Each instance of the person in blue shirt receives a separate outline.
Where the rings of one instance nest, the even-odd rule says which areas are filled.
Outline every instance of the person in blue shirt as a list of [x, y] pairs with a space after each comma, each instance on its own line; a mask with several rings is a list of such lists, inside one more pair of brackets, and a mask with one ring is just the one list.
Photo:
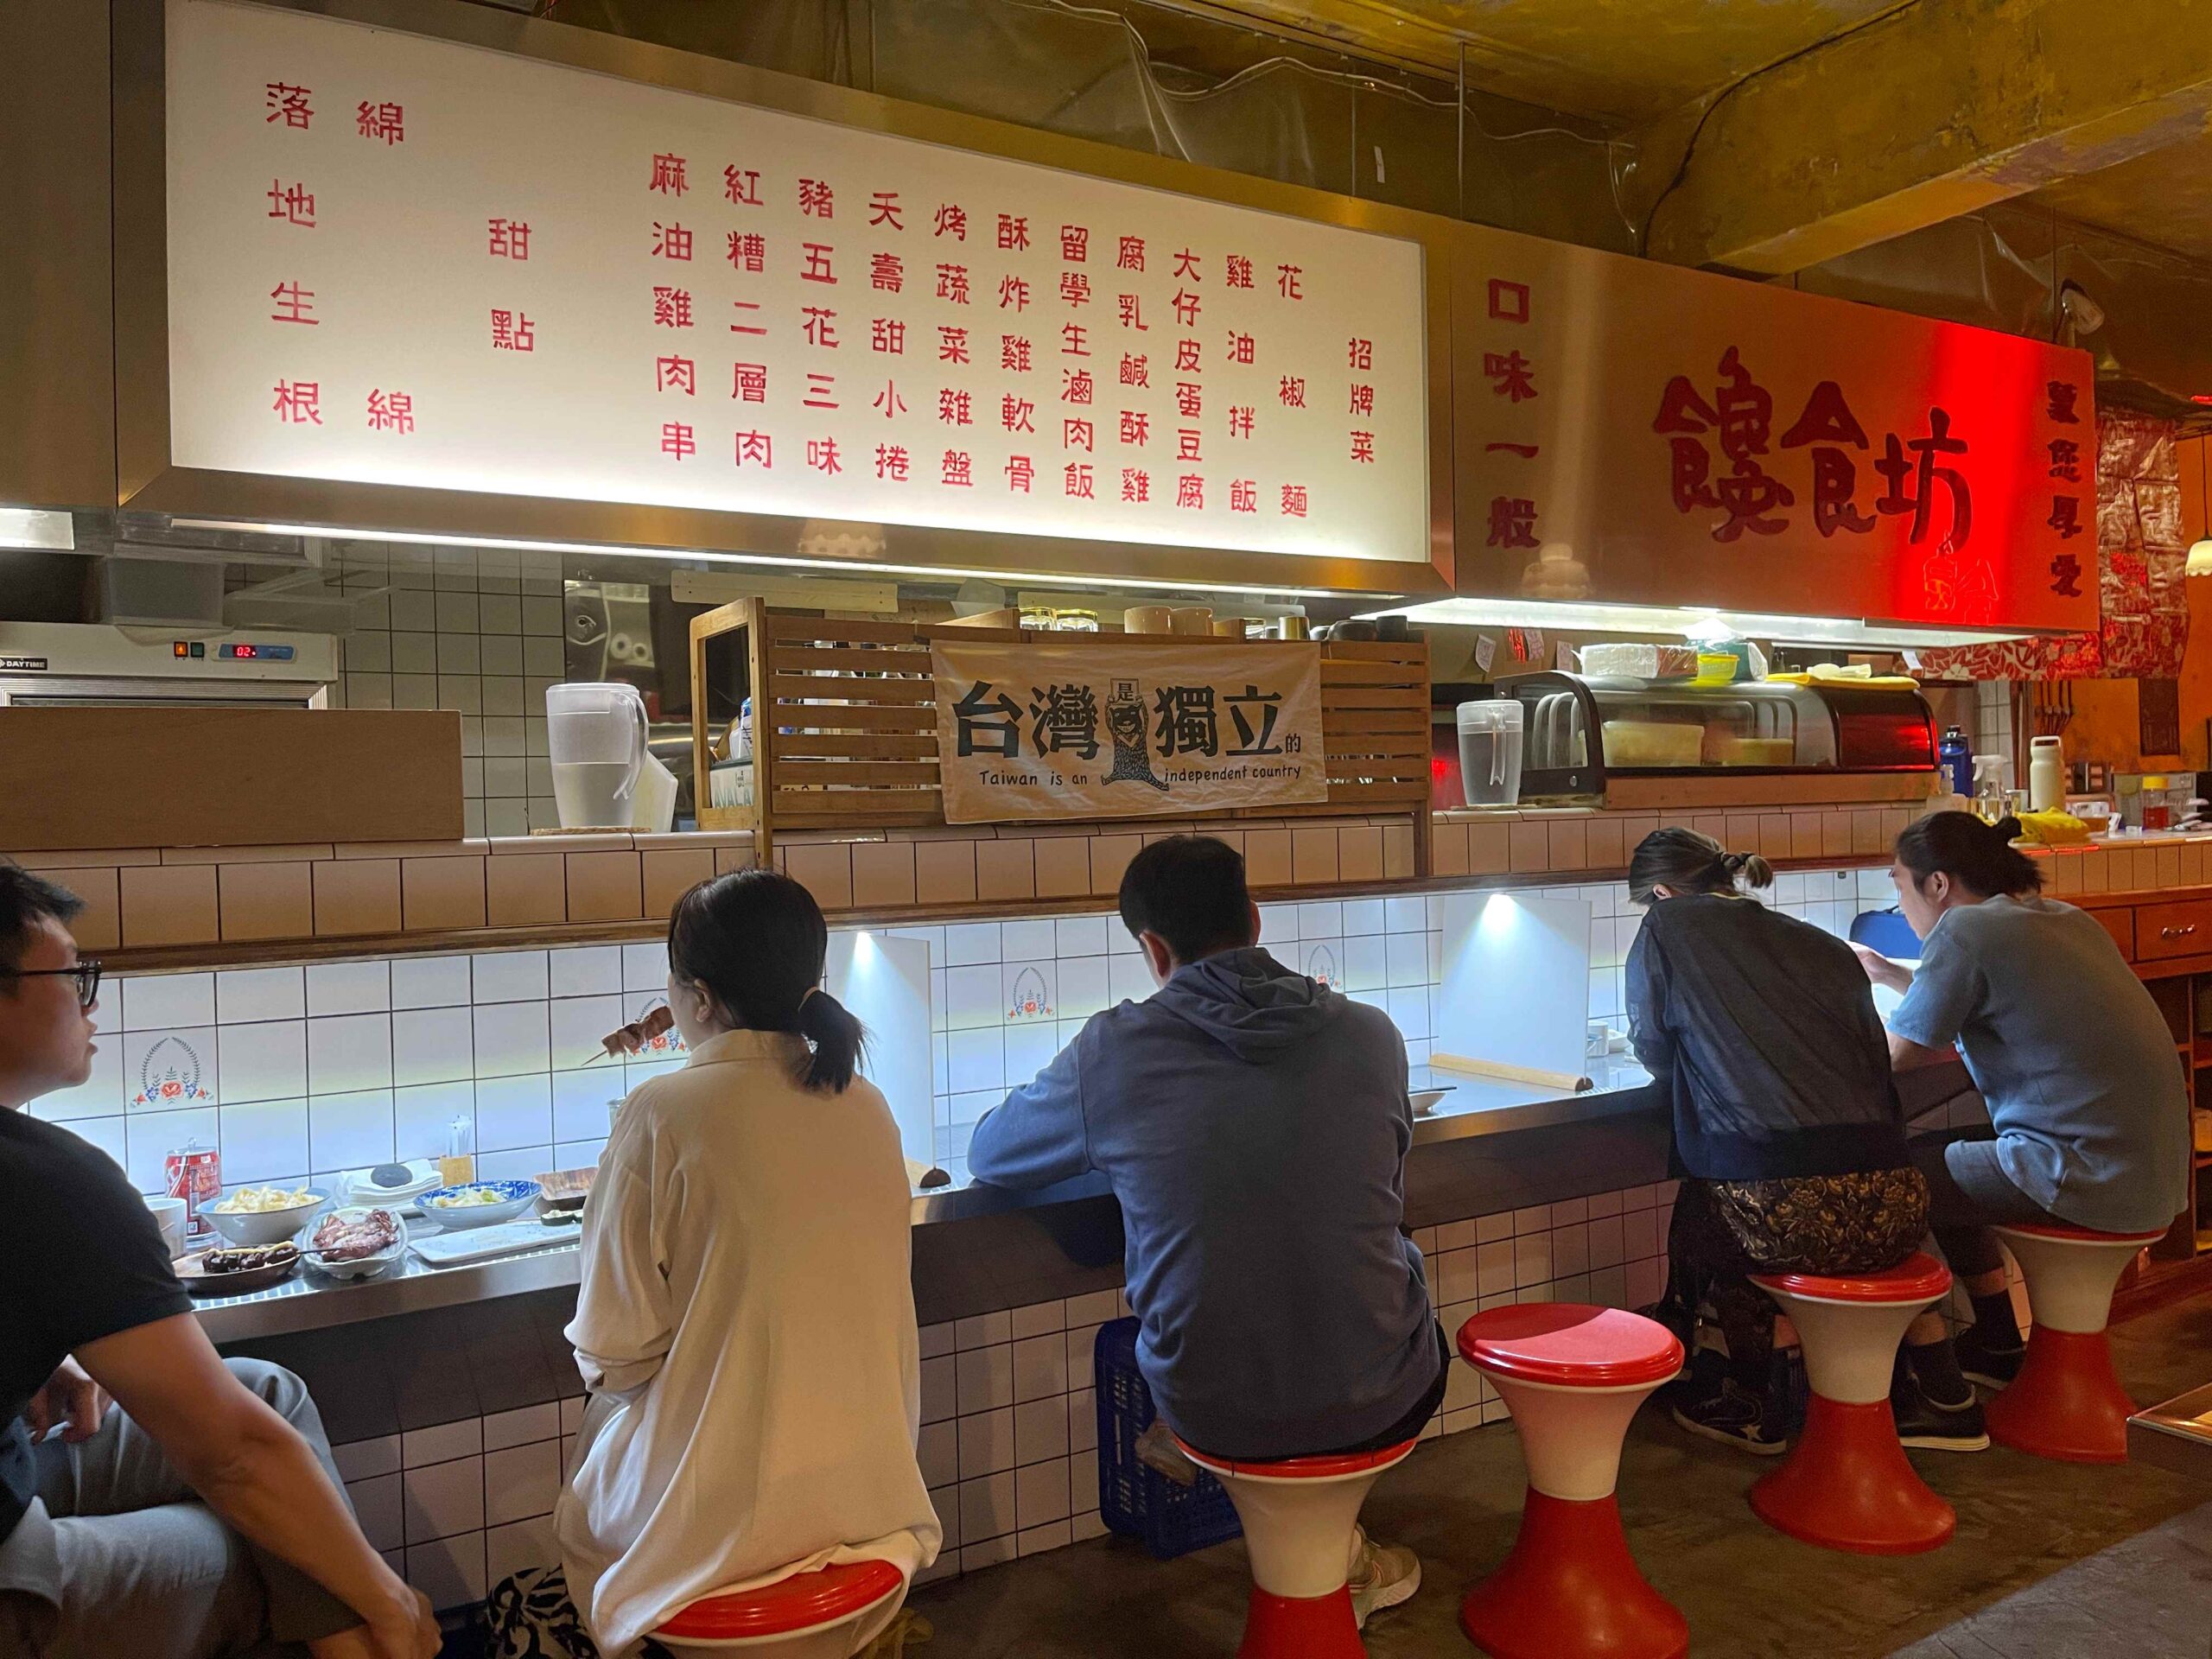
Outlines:
[[[1097, 1014], [1033, 1081], [1015, 1090], [975, 1128], [968, 1166], [979, 1181], [1033, 1190], [1094, 1170], [1107, 1175], [1124, 1214], [1126, 1294], [1141, 1325], [1136, 1355], [1163, 1421], [1186, 1443], [1217, 1457], [1256, 1461], [1381, 1448], [1417, 1438], [1442, 1402], [1450, 1351], [1430, 1305], [1420, 1251], [1403, 1234], [1403, 1166], [1413, 1127], [1404, 1042], [1387, 1015], [1285, 968], [1258, 945], [1259, 923], [1240, 854], [1214, 837], [1176, 835], [1147, 846], [1131, 861], [1119, 890], [1120, 917], [1141, 947], [1159, 993]], [[1376, 1547], [1360, 1535], [1351, 1577], [1357, 1617], [1413, 1595], [1421, 1573], [1412, 1551]]]
[[[1991, 1128], [1962, 1141], [1941, 1134], [1914, 1138], [1912, 1155], [1929, 1184], [1932, 1230], [1973, 1300], [1976, 1322], [1957, 1341], [1955, 1370], [1968, 1379], [1999, 1388], [2017, 1376], [2024, 1353], [1993, 1224], [2055, 1224], [2114, 1233], [2163, 1230], [2188, 1204], [2189, 1103], [2172, 1035], [2150, 994], [2101, 925], [2084, 911], [2041, 897], [2037, 865], [2012, 847], [2017, 820], [1991, 824], [1957, 810], [1917, 819], [1898, 836], [1892, 874], [1904, 916], [1925, 944], [1916, 971], [1859, 948], [1870, 978], [1904, 993], [1889, 1023], [1893, 1065], [1900, 1071], [1941, 1062], [1956, 1046], [1990, 1112]], [[1908, 1351], [1924, 1383], [1943, 1374], [1949, 1349], [1939, 1316], [1924, 1314], [1908, 1336]]]

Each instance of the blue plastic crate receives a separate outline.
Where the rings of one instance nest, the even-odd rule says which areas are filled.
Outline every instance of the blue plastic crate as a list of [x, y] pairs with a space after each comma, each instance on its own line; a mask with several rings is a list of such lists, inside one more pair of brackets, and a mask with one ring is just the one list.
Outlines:
[[1155, 1419], [1154, 1401], [1135, 1360], [1139, 1321], [1132, 1318], [1106, 1323], [1097, 1331], [1094, 1351], [1101, 1520], [1111, 1531], [1141, 1541], [1157, 1558], [1166, 1560], [1238, 1536], [1242, 1528], [1226, 1491], [1212, 1475], [1201, 1471], [1196, 1486], [1184, 1487], [1138, 1460], [1135, 1442]]

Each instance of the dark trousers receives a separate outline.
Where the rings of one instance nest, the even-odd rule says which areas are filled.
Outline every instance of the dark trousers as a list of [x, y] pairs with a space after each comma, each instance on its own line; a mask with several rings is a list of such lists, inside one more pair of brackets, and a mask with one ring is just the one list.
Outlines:
[[1435, 1325], [1439, 1351], [1439, 1367], [1436, 1380], [1419, 1402], [1398, 1423], [1367, 1440], [1337, 1448], [1324, 1455], [1341, 1455], [1378, 1452], [1417, 1439], [1434, 1416], [1446, 1392], [1454, 1355], [1451, 1343], [1440, 1321]]
[[[1963, 1279], [2003, 1269], [2004, 1257], [1993, 1224], [2069, 1224], [2037, 1204], [2011, 1183], [1994, 1160], [1995, 1130], [1979, 1128], [1964, 1132], [1936, 1130], [1910, 1138], [1909, 1151], [1929, 1189], [1929, 1225], [1954, 1274]], [[1947, 1149], [1955, 1144], [1960, 1148], [1955, 1168]]]

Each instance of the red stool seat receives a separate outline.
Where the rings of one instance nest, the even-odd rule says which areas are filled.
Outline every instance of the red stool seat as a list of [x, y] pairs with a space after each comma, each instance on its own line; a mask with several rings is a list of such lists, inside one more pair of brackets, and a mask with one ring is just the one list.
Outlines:
[[1573, 1304], [1522, 1304], [1478, 1313], [1461, 1326], [1457, 1343], [1462, 1357], [1489, 1378], [1515, 1418], [1529, 1474], [1522, 1524], [1507, 1560], [1462, 1600], [1461, 1625], [1468, 1637], [1497, 1659], [1678, 1659], [1688, 1650], [1687, 1621], [1645, 1582], [1627, 1547], [1615, 1491], [1620, 1449], [1628, 1423], [1645, 1397], [1679, 1373], [1685, 1354], [1681, 1344], [1657, 1322], [1621, 1310]]
[[1195, 1447], [1177, 1437], [1178, 1444], [1192, 1459], [1215, 1473], [1269, 1480], [1331, 1480], [1351, 1475], [1386, 1469], [1406, 1457], [1416, 1442], [1409, 1441], [1376, 1451], [1265, 1460], [1220, 1459]]
[[2126, 1421], [2136, 1408], [2113, 1367], [2106, 1330], [2113, 1285], [2135, 1253], [2164, 1236], [2162, 1231], [2114, 1235], [2060, 1224], [2000, 1225], [1994, 1230], [2010, 1248], [2025, 1278], [2034, 1321], [2019, 1374], [1989, 1400], [1986, 1410], [1991, 1438], [2007, 1447], [2053, 1459], [2118, 1464], [2126, 1459]]
[[655, 1637], [678, 1643], [738, 1644], [809, 1633], [850, 1621], [902, 1589], [906, 1581], [899, 1568], [889, 1561], [869, 1560], [799, 1573], [769, 1585], [749, 1590], [709, 1595], [692, 1602], [654, 1630]]

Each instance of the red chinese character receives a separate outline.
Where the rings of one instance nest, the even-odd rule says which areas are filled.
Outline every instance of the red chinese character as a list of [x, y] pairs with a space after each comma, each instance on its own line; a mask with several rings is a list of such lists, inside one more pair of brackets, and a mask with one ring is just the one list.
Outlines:
[[1537, 509], [1533, 500], [1500, 496], [1493, 499], [1490, 505], [1486, 545], [1502, 548], [1536, 548], [1539, 543], [1534, 529]]
[[1001, 335], [1001, 369], [1010, 372], [1028, 372], [1032, 367], [1032, 343], [1026, 336]]
[[1197, 372], [1200, 368], [1200, 345], [1198, 340], [1185, 338], [1179, 340], [1176, 353], [1175, 369], [1179, 373]]
[[948, 449], [944, 452], [940, 482], [948, 486], [972, 487], [972, 473], [971, 460], [969, 453]]
[[906, 481], [909, 473], [909, 455], [904, 446], [890, 445], [878, 445], [875, 453], [875, 475], [879, 480]]
[[1069, 225], [1060, 226], [1059, 235], [1063, 261], [1069, 263], [1087, 263], [1088, 228]]
[[1063, 400], [1070, 404], [1090, 404], [1093, 402], [1094, 383], [1090, 372], [1086, 369], [1064, 369]]
[[321, 321], [311, 314], [315, 291], [304, 289], [297, 281], [278, 284], [270, 295], [278, 308], [271, 315], [271, 321], [318, 327]]
[[802, 308], [804, 320], [803, 330], [810, 345], [827, 348], [836, 348], [840, 343], [835, 330], [836, 312], [832, 309], [812, 306]]
[[[729, 324], [729, 333], [765, 337], [768, 332], [766, 327], [747, 320], [742, 314], [740, 320]], [[741, 314], [758, 313], [763, 308], [758, 302], [732, 301], [733, 309]], [[674, 290], [680, 296], [683, 290]]]
[[274, 386], [275, 398], [273, 408], [282, 424], [322, 424], [319, 411], [319, 382], [299, 382], [280, 381]]
[[1304, 518], [1307, 515], [1308, 499], [1306, 486], [1286, 484], [1281, 487], [1281, 513], [1284, 516]]
[[1031, 246], [1027, 218], [1001, 213], [997, 215], [997, 229], [996, 245], [1000, 250], [1016, 251], [1026, 251]]
[[1148, 326], [1142, 322], [1141, 314], [1141, 296], [1122, 293], [1117, 296], [1117, 308], [1120, 324], [1124, 327], [1142, 331], [1148, 330]]
[[1249, 334], [1232, 331], [1228, 338], [1227, 354], [1231, 364], [1249, 365], [1255, 361], [1255, 338]]
[[1253, 286], [1253, 268], [1251, 260], [1248, 257], [1231, 255], [1225, 257], [1225, 286], [1249, 290]]
[[972, 401], [970, 393], [965, 390], [940, 389], [938, 404], [940, 423], [964, 426], [971, 424]]
[[275, 179], [267, 194], [271, 206], [266, 218], [283, 219], [292, 225], [312, 228], [315, 223], [315, 197], [298, 182], [287, 186]]
[[726, 257], [734, 269], [747, 274], [762, 274], [765, 268], [765, 238], [760, 233], [731, 232], [728, 233]]
[[1533, 379], [1533, 365], [1517, 350], [1503, 354], [1487, 352], [1484, 357], [1483, 374], [1495, 382], [1492, 389], [1495, 395], [1504, 396], [1514, 404], [1538, 396]]
[[1068, 463], [1064, 466], [1064, 494], [1071, 498], [1086, 499], [1095, 499], [1094, 468], [1090, 463]]
[[1228, 428], [1230, 435], [1233, 438], [1249, 439], [1253, 435], [1255, 421], [1254, 405], [1236, 405], [1230, 408]]
[[280, 82], [265, 84], [266, 106], [265, 124], [283, 121], [289, 128], [304, 130], [310, 126], [313, 111], [309, 100], [312, 95], [309, 88]]
[[528, 223], [495, 217], [487, 219], [487, 251], [489, 257], [499, 257], [520, 261], [528, 260], [531, 228]]
[[2046, 520], [2047, 525], [2057, 531], [2062, 540], [2069, 540], [2082, 532], [2085, 528], [2079, 520], [2079, 499], [2072, 496], [2053, 495], [2050, 512]]
[[1007, 394], [1002, 397], [1001, 410], [1002, 425], [1006, 430], [1034, 432], [1033, 419], [1034, 406], [1032, 401]]
[[756, 463], [764, 468], [772, 468], [772, 445], [771, 435], [756, 431], [739, 431], [734, 435], [734, 466], [741, 467], [749, 461]]
[[1142, 272], [1145, 269], [1145, 241], [1141, 237], [1122, 236], [1119, 239], [1116, 269]]
[[696, 447], [694, 436], [694, 429], [690, 424], [671, 422], [663, 423], [660, 447], [662, 453], [670, 454], [679, 461], [695, 454]]
[[967, 217], [964, 208], [954, 204], [941, 204], [935, 212], [934, 235], [938, 238], [948, 236], [964, 242], [967, 233]]
[[2081, 596], [2079, 581], [2082, 572], [2082, 563], [2078, 556], [2070, 552], [2063, 552], [2053, 558], [2048, 568], [2053, 579], [2050, 590], [2056, 594], [2070, 598]]
[[1087, 329], [1071, 322], [1063, 325], [1061, 331], [1064, 343], [1063, 351], [1065, 355], [1075, 357], [1086, 357], [1090, 354], [1087, 346]]
[[1187, 277], [1194, 283], [1202, 280], [1202, 274], [1198, 268], [1199, 257], [1186, 246], [1176, 254], [1173, 276], [1179, 280]]
[[1176, 505], [1179, 508], [1204, 509], [1204, 482], [1202, 475], [1183, 474], [1179, 476]]
[[1350, 433], [1351, 443], [1351, 460], [1355, 462], [1372, 464], [1375, 460], [1374, 435], [1371, 431], [1354, 430]]
[[[1948, 493], [1953, 515], [1948, 542], [1962, 552], [1969, 538], [1972, 526], [1971, 493], [1965, 475], [1955, 467], [1936, 464], [1937, 454], [1965, 455], [1968, 447], [1966, 440], [1951, 435], [1949, 412], [1937, 406], [1929, 411], [1929, 435], [1902, 444], [1895, 433], [1886, 435], [1885, 456], [1874, 462], [1875, 470], [1888, 480], [1889, 487], [1875, 504], [1876, 512], [1886, 515], [1910, 513], [1912, 520], [1908, 539], [1916, 543], [1924, 540], [1929, 530], [1935, 485], [1941, 481]], [[1918, 457], [1916, 463], [1905, 458], [1904, 450], [1911, 449]], [[1907, 489], [1907, 478], [1914, 479], [1913, 488]]]
[[656, 390], [660, 392], [675, 388], [690, 396], [696, 395], [696, 364], [693, 359], [671, 355], [656, 359]]
[[1492, 320], [1518, 324], [1528, 322], [1529, 316], [1529, 289], [1526, 284], [1493, 278], [1488, 282], [1488, 315]]
[[1279, 385], [1279, 401], [1283, 407], [1306, 408], [1306, 383], [1303, 377], [1285, 376], [1281, 378]]
[[1198, 295], [1179, 288], [1171, 301], [1179, 326], [1188, 328], [1194, 326], [1201, 310]]
[[871, 324], [871, 346], [874, 352], [890, 354], [904, 354], [906, 324], [903, 321], [892, 319], [874, 319]]
[[495, 308], [491, 311], [492, 348], [523, 353], [534, 352], [534, 325], [525, 314]]
[[1350, 413], [1356, 416], [1372, 416], [1375, 407], [1374, 387], [1370, 385], [1355, 383], [1350, 388]]
[[896, 392], [895, 382], [887, 380], [884, 391], [872, 400], [872, 405], [889, 419], [906, 411], [907, 406], [901, 396]]
[[804, 264], [800, 274], [802, 280], [833, 285], [837, 282], [830, 259], [834, 251], [831, 245], [803, 242]]
[[686, 158], [671, 154], [658, 153], [653, 156], [648, 192], [680, 196], [686, 193], [688, 187]]
[[1026, 309], [1030, 301], [1031, 291], [1030, 285], [1025, 278], [1009, 276], [1002, 278], [999, 289], [999, 308], [1012, 308], [1019, 312]]
[[1200, 432], [1196, 429], [1178, 428], [1178, 461], [1198, 461], [1204, 460], [1200, 449]]
[[2081, 388], [2071, 383], [2052, 380], [2046, 385], [2047, 403], [2046, 417], [2056, 423], [2079, 424], [2080, 417], [2076, 411]]
[[802, 214], [827, 219], [834, 217], [834, 193], [831, 186], [826, 181], [802, 177], [798, 182], [798, 204]]
[[404, 141], [404, 109], [397, 103], [362, 101], [357, 108], [357, 127], [359, 136], [373, 139], [382, 139], [388, 146]]
[[769, 371], [764, 364], [736, 363], [734, 368], [732, 399], [755, 404], [765, 404]]
[[414, 429], [410, 394], [378, 389], [371, 391], [366, 398], [366, 423], [371, 430], [391, 431], [403, 435], [411, 434]]
[[897, 293], [903, 290], [903, 262], [898, 255], [880, 251], [871, 254], [871, 287], [876, 290]]
[[902, 207], [899, 203], [899, 192], [878, 190], [871, 195], [869, 226], [888, 225], [893, 230], [903, 230]]
[[1144, 355], [1124, 353], [1121, 359], [1119, 368], [1119, 385], [1135, 387], [1149, 387], [1147, 357]]
[[828, 475], [840, 474], [842, 470], [840, 451], [833, 437], [808, 441], [806, 446], [806, 465]]
[[690, 261], [692, 257], [693, 232], [677, 224], [664, 225], [658, 220], [652, 223], [653, 238], [652, 256], [676, 261]]
[[807, 372], [806, 397], [803, 399], [804, 406], [811, 409], [833, 410], [841, 406], [834, 396], [834, 375], [818, 372]]
[[653, 289], [653, 321], [655, 326], [679, 328], [693, 327], [692, 296], [687, 289], [657, 284]]
[[1176, 408], [1179, 416], [1185, 419], [1196, 419], [1201, 415], [1203, 405], [1203, 387], [1196, 382], [1178, 381], [1175, 390]]
[[1122, 474], [1121, 499], [1126, 503], [1144, 503], [1149, 501], [1149, 480], [1147, 472], [1141, 468], [1123, 467]]
[[1141, 446], [1148, 442], [1148, 415], [1141, 411], [1122, 410], [1120, 415], [1119, 426], [1119, 442], [1125, 446], [1132, 444]]
[[1235, 512], [1256, 513], [1256, 485], [1255, 480], [1249, 479], [1232, 480], [1230, 486], [1230, 512]]
[[969, 284], [968, 270], [963, 264], [941, 264], [937, 268], [936, 298], [963, 305], [969, 303]]
[[955, 364], [968, 364], [970, 360], [969, 331], [965, 327], [938, 325], [940, 339], [938, 361]]
[[1071, 306], [1077, 306], [1090, 302], [1092, 297], [1087, 272], [1064, 271], [1060, 274], [1058, 288], [1059, 296]]
[[1355, 370], [1372, 370], [1373, 352], [1371, 340], [1354, 337], [1348, 342], [1348, 366]]
[[764, 206], [760, 192], [760, 174], [757, 170], [747, 169], [741, 170], [733, 164], [724, 168], [724, 193], [727, 200], [734, 205]]
[[1033, 476], [1033, 466], [1030, 456], [1016, 455], [1009, 459], [1005, 468], [1010, 491], [1017, 491], [1025, 494], [1032, 493]]
[[1079, 448], [1089, 454], [1095, 451], [1095, 429], [1093, 422], [1085, 418], [1065, 417], [1063, 423], [1063, 448], [1067, 449]]
[[1284, 264], [1278, 266], [1278, 280], [1279, 292], [1281, 296], [1292, 300], [1302, 299], [1300, 282], [1303, 268], [1295, 264]]

